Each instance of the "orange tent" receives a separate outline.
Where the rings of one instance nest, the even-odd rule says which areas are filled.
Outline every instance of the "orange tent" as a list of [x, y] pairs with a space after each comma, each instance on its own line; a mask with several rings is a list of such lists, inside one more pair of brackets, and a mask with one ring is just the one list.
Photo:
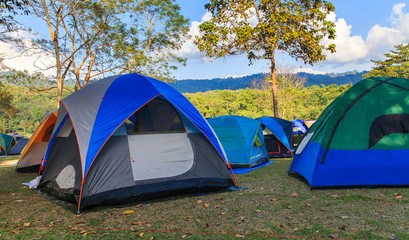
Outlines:
[[47, 149], [48, 143], [52, 135], [52, 132], [57, 119], [58, 109], [53, 111], [52, 111], [45, 114], [39, 126], [36, 130], [24, 149], [21, 154], [17, 167], [16, 172], [38, 172], [40, 164]]

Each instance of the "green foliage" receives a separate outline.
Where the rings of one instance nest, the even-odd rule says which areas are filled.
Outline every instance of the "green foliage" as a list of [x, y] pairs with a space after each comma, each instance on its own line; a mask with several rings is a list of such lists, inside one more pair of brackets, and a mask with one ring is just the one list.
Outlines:
[[159, 1], [155, 0], [144, 1], [122, 0], [99, 0], [81, 1], [71, 0], [62, 2], [54, 0], [49, 0], [33, 5], [33, 11], [37, 17], [46, 22], [51, 29], [50, 39], [41, 39], [36, 42], [44, 50], [54, 55], [56, 59], [58, 80], [58, 73], [63, 80], [68, 76], [75, 80], [78, 89], [88, 84], [91, 79], [101, 78], [106, 74], [120, 74], [130, 72], [136, 72], [164, 80], [171, 80], [170, 72], [176, 69], [178, 64], [184, 64], [186, 60], [175, 55], [176, 50], [180, 48], [186, 37], [188, 30], [188, 20], [180, 14], [180, 7], [172, 0]]
[[392, 77], [409, 78], [409, 44], [401, 44], [396, 46], [395, 45], [395, 50], [392, 50], [388, 53], [384, 54], [386, 60], [382, 61], [370, 60], [376, 65], [369, 73], [364, 75], [364, 77]]
[[[271, 93], [268, 89], [264, 90], [247, 88], [238, 90], [219, 90], [186, 94], [185, 95], [205, 117], [215, 117], [225, 115], [236, 115], [254, 118], [273, 115], [273, 108], [271, 98]], [[323, 85], [319, 86], [315, 85], [310, 87], [298, 86], [291, 85], [280, 88], [280, 98], [284, 100], [280, 104], [279, 111], [282, 118], [289, 120], [297, 119], [308, 120], [315, 120], [327, 106], [337, 97], [352, 86], [351, 84], [338, 86], [333, 84], [328, 86]]]
[[16, 108], [12, 106], [12, 103], [13, 97], [9, 90], [8, 92], [7, 86], [6, 86], [0, 82], [0, 116], [6, 115], [7, 114], [12, 115], [16, 112]]
[[14, 132], [25, 133], [29, 132], [32, 133], [38, 126], [40, 121], [45, 113], [54, 109], [55, 109], [55, 99], [57, 94], [57, 90], [55, 88], [49, 91], [31, 91], [29, 87], [25, 86], [21, 86], [10, 84], [4, 86], [6, 86], [13, 99], [12, 100], [12, 104], [18, 111], [13, 115], [8, 113], [4, 114], [0, 114], [0, 132]]
[[335, 10], [334, 6], [329, 2], [321, 0], [311, 1], [282, 1], [260, 0], [256, 1], [250, 0], [241, 1], [221, 0], [212, 0], [207, 5], [206, 3], [205, 8], [212, 13], [212, 18], [199, 26], [202, 35], [197, 37], [195, 42], [200, 51], [206, 52], [207, 56], [211, 58], [215, 58], [238, 54], [247, 53], [250, 61], [261, 59], [272, 59], [275, 50], [280, 50], [285, 51], [291, 56], [298, 59], [302, 59], [307, 65], [325, 59], [322, 49], [326, 49], [332, 52], [336, 50], [334, 45], [324, 46], [319, 43], [325, 36], [329, 39], [335, 39], [335, 34], [334, 23], [325, 20], [327, 14]]
[[335, 39], [335, 23], [326, 20], [326, 16], [336, 9], [331, 3], [324, 0], [295, 0], [291, 1], [271, 0], [212, 0], [204, 6], [212, 15], [211, 19], [201, 24], [199, 28], [201, 35], [196, 37], [195, 43], [200, 51], [205, 53], [210, 59], [214, 59], [230, 55], [247, 54], [250, 64], [259, 59], [269, 60], [271, 67], [271, 81], [274, 106], [274, 115], [278, 115], [278, 94], [276, 78], [276, 66], [274, 54], [276, 50], [287, 52], [293, 58], [302, 60], [306, 64], [312, 64], [325, 59], [324, 49], [335, 53], [335, 44], [326, 46], [321, 43], [324, 38]]

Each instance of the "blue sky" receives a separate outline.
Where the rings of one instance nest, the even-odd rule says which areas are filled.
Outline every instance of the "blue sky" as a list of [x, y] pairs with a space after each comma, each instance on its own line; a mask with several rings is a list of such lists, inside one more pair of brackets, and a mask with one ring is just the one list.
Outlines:
[[[336, 23], [337, 37], [335, 41], [337, 52], [328, 56], [326, 61], [306, 66], [300, 61], [296, 61], [284, 53], [276, 52], [276, 63], [282, 67], [291, 67], [295, 71], [304, 71], [316, 73], [322, 73], [370, 70], [372, 66], [370, 59], [383, 60], [383, 54], [389, 52], [396, 45], [409, 42], [409, 5], [406, 0], [331, 0], [336, 10], [329, 18]], [[185, 43], [178, 54], [188, 59], [186, 68], [182, 66], [173, 73], [177, 80], [190, 79], [198, 79], [221, 78], [246, 75], [269, 71], [268, 61], [260, 61], [253, 65], [249, 66], [246, 56], [231, 56], [211, 62], [203, 60], [203, 56], [191, 41]], [[191, 35], [198, 34], [198, 25], [209, 16], [204, 8], [208, 0], [175, 0], [181, 7], [182, 14], [190, 19]], [[29, 63], [32, 59], [27, 57], [9, 59], [4, 61], [9, 67], [34, 71], [34, 65]], [[24, 17], [23, 24], [30, 25], [37, 31], [47, 35], [47, 29], [44, 23], [38, 23], [38, 19]], [[7, 43], [0, 42], [0, 55], [8, 54], [12, 55], [13, 51]]]
[[[285, 54], [279, 52], [276, 59], [278, 64], [284, 67], [301, 68], [305, 71], [313, 71], [318, 73], [327, 72], [342, 72], [356, 70], [370, 70], [372, 66], [370, 59], [383, 59], [383, 54], [392, 49], [395, 45], [409, 42], [409, 7], [405, 0], [331, 0], [336, 9], [334, 19], [337, 26], [337, 53], [333, 56], [329, 56], [327, 61], [320, 62], [311, 66], [306, 66], [300, 61], [296, 61]], [[174, 74], [178, 80], [179, 79], [221, 78], [229, 76], [238, 76], [270, 71], [268, 63], [261, 61], [254, 65], [249, 66], [246, 56], [239, 56], [227, 57], [213, 62], [203, 61], [201, 53], [191, 50], [192, 46], [184, 52], [190, 53], [182, 55], [188, 58], [187, 66], [179, 68]], [[207, 13], [204, 7], [207, 1], [203, 0], [176, 0], [181, 7], [183, 15], [190, 19], [193, 27], [202, 21], [203, 16]]]

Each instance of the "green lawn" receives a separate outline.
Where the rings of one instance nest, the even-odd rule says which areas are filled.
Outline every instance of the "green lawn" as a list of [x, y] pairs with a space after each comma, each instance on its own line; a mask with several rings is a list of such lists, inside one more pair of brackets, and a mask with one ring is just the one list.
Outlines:
[[[136, 204], [117, 207], [103, 207], [86, 210], [80, 215], [76, 215], [20, 184], [35, 178], [37, 174], [22, 174], [14, 173], [14, 167], [0, 167], [0, 239], [81, 239], [85, 238], [110, 239], [128, 239], [133, 238], [148, 239], [280, 239], [285, 237], [293, 239], [389, 239], [409, 239], [409, 188], [351, 188], [310, 190], [309, 185], [301, 178], [286, 176], [291, 162], [279, 160], [268, 166], [244, 175], [236, 175], [239, 185], [249, 189], [242, 191], [231, 191], [206, 194], [185, 195], [144, 202], [143, 206]], [[133, 210], [131, 214], [122, 214], [129, 210]]]

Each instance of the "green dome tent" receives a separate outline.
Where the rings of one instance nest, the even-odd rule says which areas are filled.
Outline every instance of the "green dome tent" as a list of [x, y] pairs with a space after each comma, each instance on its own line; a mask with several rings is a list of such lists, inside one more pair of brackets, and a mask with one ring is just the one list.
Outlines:
[[11, 136], [4, 134], [0, 133], [0, 155], [6, 155], [9, 150], [14, 146], [15, 142], [14, 138]]
[[311, 187], [328, 186], [373, 185], [409, 185], [409, 79], [397, 78], [379, 78], [375, 77], [364, 79], [356, 84], [332, 102], [323, 112], [318, 119], [311, 127], [296, 150], [290, 171], [299, 173], [309, 182]]

